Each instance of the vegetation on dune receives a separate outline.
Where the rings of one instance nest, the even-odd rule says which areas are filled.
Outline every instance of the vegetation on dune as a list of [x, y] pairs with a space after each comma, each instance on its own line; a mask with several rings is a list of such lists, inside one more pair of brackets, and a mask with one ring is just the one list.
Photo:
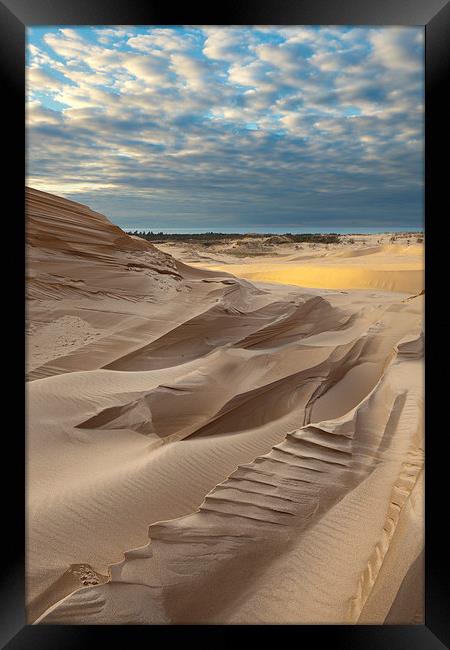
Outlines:
[[176, 241], [194, 243], [200, 243], [206, 246], [211, 246], [223, 240], [240, 240], [247, 239], [264, 240], [268, 238], [274, 243], [284, 244], [304, 242], [328, 244], [340, 242], [340, 235], [333, 233], [324, 234], [314, 233], [295, 234], [287, 233], [283, 235], [274, 235], [270, 233], [261, 234], [257, 233], [217, 233], [213, 232], [180, 234], [176, 233], [169, 234], [161, 232], [155, 233], [152, 231], [148, 232], [135, 230], [134, 232], [129, 232], [130, 235], [137, 236], [154, 243], [163, 243], [171, 241]]

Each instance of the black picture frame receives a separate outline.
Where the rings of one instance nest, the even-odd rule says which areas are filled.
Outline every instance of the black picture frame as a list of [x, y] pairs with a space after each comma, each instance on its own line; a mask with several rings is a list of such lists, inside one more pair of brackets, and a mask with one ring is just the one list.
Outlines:
[[[163, 626], [150, 629], [146, 626], [30, 626], [25, 624], [24, 538], [25, 472], [25, 419], [17, 418], [17, 413], [26, 412], [23, 385], [24, 351], [22, 330], [15, 320], [24, 317], [24, 201], [25, 103], [25, 29], [31, 25], [212, 24], [309, 24], [420, 25], [425, 27], [425, 143], [426, 305], [425, 324], [433, 331], [426, 344], [426, 594], [425, 625], [413, 626], [314, 625], [282, 626], [295, 634], [295, 641], [309, 647], [330, 643], [335, 648], [423, 650], [448, 647], [450, 640], [449, 554], [446, 533], [446, 511], [445, 496], [447, 492], [446, 421], [438, 416], [443, 404], [433, 387], [434, 374], [442, 372], [445, 384], [445, 354], [446, 319], [441, 315], [430, 316], [439, 278], [445, 277], [445, 220], [448, 216], [448, 167], [446, 161], [447, 106], [444, 100], [449, 70], [450, 6], [446, 0], [313, 0], [244, 0], [240, 3], [224, 0], [216, 5], [204, 6], [186, 3], [178, 8], [158, 0], [57, 0], [0, 0], [0, 72], [3, 112], [3, 154], [7, 162], [2, 191], [9, 204], [3, 225], [7, 239], [3, 248], [3, 260], [7, 270], [6, 290], [10, 292], [8, 307], [12, 314], [6, 346], [14, 351], [13, 363], [9, 367], [11, 382], [5, 390], [17, 397], [16, 407], [8, 397], [4, 409], [11, 420], [5, 424], [3, 444], [8, 447], [4, 457], [3, 477], [8, 465], [13, 469], [12, 476], [4, 487], [3, 519], [6, 524], [2, 537], [6, 545], [0, 582], [0, 643], [11, 650], [102, 647], [110, 640], [121, 647], [144, 642], [158, 643], [160, 635], [173, 641], [178, 634], [195, 633], [205, 643], [215, 640], [218, 627], [223, 641], [231, 640], [233, 633], [254, 635], [258, 626]], [[5, 135], [10, 136], [11, 145], [5, 144]], [[264, 635], [273, 626], [264, 626]]]

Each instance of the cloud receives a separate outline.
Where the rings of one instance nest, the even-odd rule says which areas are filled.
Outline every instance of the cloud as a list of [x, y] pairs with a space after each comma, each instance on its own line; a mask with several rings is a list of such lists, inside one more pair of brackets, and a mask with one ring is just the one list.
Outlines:
[[26, 83], [31, 90], [42, 89], [48, 92], [54, 92], [63, 87], [64, 83], [44, 68], [32, 67], [27, 71], [26, 78]]
[[151, 29], [148, 33], [136, 35], [128, 39], [127, 44], [134, 49], [147, 53], [151, 53], [157, 50], [161, 50], [169, 52], [182, 52], [190, 49], [195, 43], [195, 35], [188, 33], [181, 34], [176, 30], [165, 28], [163, 29]]
[[130, 55], [123, 58], [123, 69], [125, 70], [138, 80], [142, 82], [147, 88], [160, 87], [164, 87], [172, 85], [172, 80], [169, 74], [169, 62], [166, 58], [155, 56], [151, 54], [145, 55]]
[[203, 48], [203, 53], [207, 58], [223, 62], [230, 63], [239, 61], [244, 62], [251, 57], [250, 48], [258, 42], [253, 30], [248, 29], [241, 27], [235, 28], [215, 27], [206, 27], [203, 31], [206, 36]]
[[119, 27], [108, 28], [31, 28], [28, 32], [27, 63], [27, 104], [28, 184], [85, 201], [123, 224], [136, 225], [148, 219], [170, 226], [220, 225], [297, 224], [352, 223], [420, 225], [422, 217], [423, 163], [423, 30], [419, 28], [279, 27]]
[[186, 55], [180, 54], [173, 54], [171, 57], [171, 68], [178, 77], [181, 77], [189, 88], [195, 91], [199, 90], [203, 90], [208, 82], [210, 74], [210, 68], [208, 63]]
[[57, 55], [66, 59], [81, 56], [86, 52], [87, 44], [81, 36], [77, 33], [75, 29], [60, 29], [58, 33], [49, 33], [44, 36], [43, 40]]
[[422, 72], [423, 68], [423, 32], [404, 27], [392, 27], [382, 31], [374, 31], [371, 35], [370, 39], [373, 46], [373, 59], [380, 62], [386, 69], [407, 72]]

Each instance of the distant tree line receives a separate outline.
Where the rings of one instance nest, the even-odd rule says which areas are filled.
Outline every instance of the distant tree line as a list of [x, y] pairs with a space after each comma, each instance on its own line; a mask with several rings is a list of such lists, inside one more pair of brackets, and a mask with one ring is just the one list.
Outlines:
[[[196, 243], [201, 243], [205, 245], [212, 245], [216, 242], [227, 239], [232, 240], [250, 238], [259, 239], [263, 239], [274, 236], [273, 233], [248, 233], [244, 234], [240, 233], [225, 233], [209, 232], [193, 234], [193, 233], [184, 234], [176, 233], [169, 234], [161, 232], [156, 233], [152, 231], [148, 232], [135, 230], [134, 232], [128, 231], [130, 235], [137, 236], [149, 241], [156, 243], [162, 243], [170, 241], [178, 241]], [[282, 236], [285, 240], [278, 243], [297, 243], [304, 242], [328, 244], [340, 242], [340, 235], [333, 233], [324, 234], [312, 233], [296, 234], [286, 233]]]

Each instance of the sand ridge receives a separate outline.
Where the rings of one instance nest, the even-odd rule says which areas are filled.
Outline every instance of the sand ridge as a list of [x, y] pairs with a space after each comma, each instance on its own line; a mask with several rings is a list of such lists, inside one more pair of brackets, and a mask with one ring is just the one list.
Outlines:
[[[174, 246], [175, 257], [127, 234], [84, 206], [34, 190], [27, 190], [28, 357], [27, 510], [27, 601], [29, 622], [81, 624], [212, 623], [405, 623], [422, 621], [420, 599], [408, 608], [408, 590], [414, 591], [421, 574], [415, 563], [423, 547], [420, 507], [423, 484], [423, 300], [420, 282], [407, 292], [397, 277], [388, 291], [372, 283], [369, 290], [323, 289], [265, 282], [256, 284], [234, 275], [233, 262], [218, 268], [192, 267]], [[391, 244], [361, 256], [353, 243], [333, 254], [333, 269], [342, 261], [380, 257], [380, 263], [389, 264], [389, 256], [415, 259], [420, 249], [394, 253]], [[406, 539], [410, 549], [399, 562], [399, 550]]]

